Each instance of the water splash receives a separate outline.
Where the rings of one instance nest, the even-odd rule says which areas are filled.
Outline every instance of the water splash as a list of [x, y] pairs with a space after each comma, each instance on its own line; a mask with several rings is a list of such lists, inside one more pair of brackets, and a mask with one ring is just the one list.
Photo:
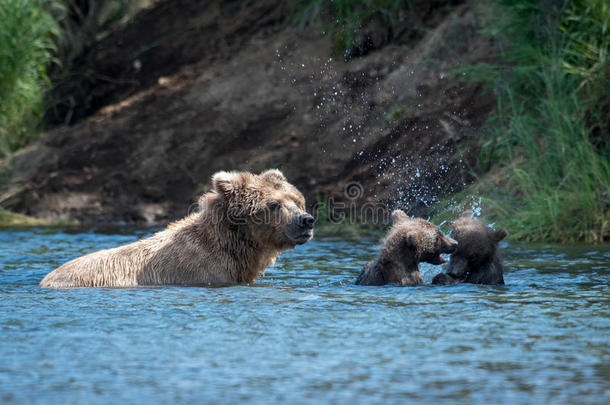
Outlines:
[[[318, 122], [318, 137], [339, 137], [344, 151], [348, 151], [364, 165], [373, 165], [370, 171], [377, 179], [367, 192], [376, 199], [378, 194], [386, 198], [390, 209], [399, 208], [414, 212], [425, 210], [439, 202], [439, 196], [462, 189], [466, 185], [459, 182], [451, 188], [446, 179], [465, 169], [461, 158], [457, 161], [453, 158], [455, 151], [453, 145], [446, 140], [428, 147], [420, 147], [443, 128], [433, 126], [431, 121], [402, 122], [398, 120], [394, 122], [387, 121], [383, 109], [390, 106], [376, 104], [379, 94], [395, 94], [394, 100], [401, 98], [393, 84], [385, 85], [381, 79], [390, 72], [402, 68], [401, 63], [393, 62], [391, 67], [365, 63], [356, 69], [352, 63], [349, 68], [332, 58], [303, 61], [307, 56], [295, 49], [286, 47], [276, 50], [278, 61], [290, 84], [299, 91], [310, 95], [312, 102], [308, 111]], [[414, 149], [405, 150], [390, 144], [376, 150], [371, 150], [372, 144], [388, 137], [396, 138], [396, 145], [411, 145]], [[406, 70], [408, 80], [414, 80], [415, 70]], [[424, 108], [424, 103], [419, 102], [413, 105], [419, 109]], [[413, 150], [419, 150], [419, 154], [412, 156]], [[418, 97], [423, 97], [418, 89]], [[324, 148], [321, 153], [329, 153]]]

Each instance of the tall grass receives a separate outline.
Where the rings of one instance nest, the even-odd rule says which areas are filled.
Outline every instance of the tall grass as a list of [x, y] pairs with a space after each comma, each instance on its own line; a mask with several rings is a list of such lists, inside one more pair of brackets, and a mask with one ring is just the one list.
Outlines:
[[515, 239], [557, 241], [601, 241], [610, 239], [610, 92], [610, 8], [606, 0], [577, 0], [561, 2], [549, 2], [529, 0], [504, 0], [498, 2], [501, 17], [494, 21], [505, 41], [501, 64], [497, 66], [479, 65], [471, 68], [472, 76], [489, 80], [496, 90], [498, 97], [498, 114], [495, 119], [496, 128], [483, 146], [480, 161], [483, 166], [492, 168], [492, 175], [475, 186], [475, 190], [486, 192], [490, 217], [508, 228]]
[[39, 123], [42, 112], [42, 95], [49, 82], [45, 71], [52, 61], [55, 48], [55, 39], [60, 33], [59, 26], [52, 16], [52, 11], [60, 5], [50, 0], [1, 0], [0, 5], [0, 158], [30, 142], [36, 133], [36, 127]]

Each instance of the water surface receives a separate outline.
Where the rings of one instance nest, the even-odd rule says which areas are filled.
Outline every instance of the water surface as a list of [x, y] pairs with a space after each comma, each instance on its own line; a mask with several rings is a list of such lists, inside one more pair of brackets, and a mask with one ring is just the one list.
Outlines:
[[[213, 289], [172, 287], [124, 289], [47, 290], [36, 287], [43, 276], [61, 263], [85, 253], [134, 241], [149, 234], [150, 230], [117, 231], [32, 229], [0, 231], [0, 402], [20, 404], [197, 403], [245, 401], [263, 403], [438, 403], [441, 399], [453, 403], [508, 404], [555, 403], [601, 404], [610, 402], [610, 294], [610, 247], [502, 244], [506, 286], [474, 286], [366, 287], [352, 285], [362, 265], [373, 256], [379, 242], [374, 237], [355, 241], [324, 236], [285, 254], [255, 285]], [[425, 264], [420, 266], [427, 284], [441, 268]]]

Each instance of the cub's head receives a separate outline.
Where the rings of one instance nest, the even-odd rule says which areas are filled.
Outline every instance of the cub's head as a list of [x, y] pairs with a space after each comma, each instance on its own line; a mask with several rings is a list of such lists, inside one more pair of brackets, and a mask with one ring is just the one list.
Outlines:
[[394, 256], [396, 260], [405, 260], [405, 258], [414, 258], [416, 262], [424, 261], [433, 264], [440, 264], [445, 262], [440, 253], [451, 253], [455, 251], [458, 244], [455, 240], [443, 235], [441, 231], [433, 224], [421, 218], [409, 218], [406, 213], [400, 210], [395, 210], [392, 214], [393, 225], [385, 241], [384, 250]]
[[232, 226], [238, 227], [254, 241], [262, 245], [280, 249], [290, 248], [308, 241], [313, 235], [314, 218], [305, 211], [305, 200], [303, 196], [294, 186], [290, 184], [279, 170], [269, 170], [257, 175], [247, 172], [219, 172], [213, 175], [212, 181], [214, 189], [221, 199], [227, 219]]
[[494, 230], [481, 221], [472, 217], [472, 211], [466, 211], [453, 223], [452, 228], [451, 236], [458, 241], [458, 246], [456, 252], [451, 255], [448, 273], [453, 276], [459, 278], [463, 277], [469, 269], [476, 269], [493, 260], [497, 253], [497, 248], [498, 242], [505, 238], [508, 234], [505, 229]]

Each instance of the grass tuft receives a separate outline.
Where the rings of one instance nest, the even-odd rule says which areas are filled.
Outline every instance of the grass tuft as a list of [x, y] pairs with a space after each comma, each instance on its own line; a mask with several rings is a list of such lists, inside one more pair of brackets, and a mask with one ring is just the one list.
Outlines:
[[49, 226], [73, 226], [79, 224], [75, 221], [68, 221], [64, 220], [52, 221], [33, 217], [18, 213], [11, 212], [0, 207], [0, 227], [26, 227]]
[[391, 38], [405, 18], [405, 13], [414, 9], [413, 0], [335, 0], [331, 1], [323, 0], [290, 0], [293, 16], [292, 20], [301, 28], [314, 25], [332, 36], [335, 50], [338, 54], [343, 54], [346, 59], [363, 52], [367, 46], [367, 38], [374, 30], [387, 38]]

